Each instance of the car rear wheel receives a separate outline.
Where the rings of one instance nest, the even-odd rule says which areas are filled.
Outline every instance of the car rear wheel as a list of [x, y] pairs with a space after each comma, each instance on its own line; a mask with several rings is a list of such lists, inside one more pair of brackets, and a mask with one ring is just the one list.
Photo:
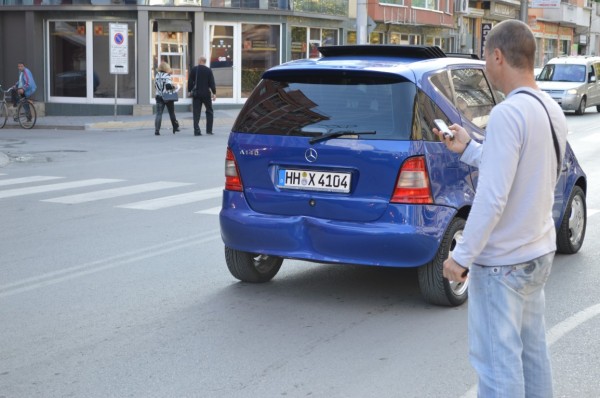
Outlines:
[[418, 268], [418, 277], [421, 293], [425, 300], [433, 304], [447, 306], [457, 306], [462, 304], [467, 300], [469, 279], [467, 278], [465, 282], [451, 282], [447, 279], [443, 277], [443, 263], [451, 254], [458, 240], [462, 235], [465, 225], [465, 220], [461, 218], [454, 218], [446, 231], [436, 254], [431, 262]]
[[597, 112], [600, 112], [600, 105], [598, 105], [596, 106]]
[[240, 251], [225, 247], [225, 257], [227, 266], [231, 274], [236, 278], [244, 282], [261, 283], [271, 280], [278, 272], [284, 259], [277, 257]]
[[581, 101], [578, 108], [575, 112], [575, 114], [580, 115], [584, 114], [587, 107], [586, 101], [586, 97], [582, 97]]
[[586, 202], [585, 195], [581, 187], [574, 186], [569, 199], [560, 227], [557, 232], [557, 252], [567, 254], [573, 254], [579, 251], [583, 243], [585, 235], [587, 221]]

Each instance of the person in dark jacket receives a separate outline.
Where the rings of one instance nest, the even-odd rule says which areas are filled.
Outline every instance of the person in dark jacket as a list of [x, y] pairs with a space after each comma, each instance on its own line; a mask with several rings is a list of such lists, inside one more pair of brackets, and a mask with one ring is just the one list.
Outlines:
[[206, 58], [202, 56], [198, 60], [198, 65], [191, 69], [188, 80], [188, 96], [193, 98], [192, 108], [193, 114], [194, 135], [197, 136], [201, 135], [201, 131], [199, 125], [202, 107], [203, 104], [206, 109], [206, 134], [213, 135], [213, 111], [212, 102], [216, 97], [216, 89], [214, 77], [212, 70], [206, 66]]

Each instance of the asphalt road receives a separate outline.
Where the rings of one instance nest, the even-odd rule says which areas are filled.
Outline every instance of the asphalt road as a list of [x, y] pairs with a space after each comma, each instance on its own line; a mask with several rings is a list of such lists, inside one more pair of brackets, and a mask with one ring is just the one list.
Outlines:
[[[0, 130], [0, 152], [8, 153], [11, 162], [0, 170], [0, 397], [419, 397], [472, 397], [476, 378], [467, 360], [466, 329], [466, 306], [449, 309], [426, 305], [419, 295], [415, 271], [286, 261], [274, 281], [260, 285], [238, 283], [226, 269], [218, 221], [227, 134], [224, 126], [212, 137], [193, 137], [188, 129], [181, 134], [154, 136], [152, 129], [118, 131]], [[581, 117], [568, 115], [571, 143], [588, 176], [588, 231], [582, 251], [574, 256], [557, 256], [547, 290], [547, 324], [554, 366], [556, 397], [599, 397], [600, 327], [599, 219], [600, 195], [599, 189], [600, 115], [591, 109]]]

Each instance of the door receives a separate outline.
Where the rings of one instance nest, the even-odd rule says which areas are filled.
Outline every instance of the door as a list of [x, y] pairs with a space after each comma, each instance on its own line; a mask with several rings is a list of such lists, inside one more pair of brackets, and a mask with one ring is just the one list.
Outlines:
[[236, 103], [240, 97], [240, 88], [239, 79], [240, 61], [239, 24], [208, 24], [206, 37], [208, 41], [205, 46], [208, 50], [208, 56], [207, 65], [212, 69], [215, 79], [218, 100], [227, 103]]

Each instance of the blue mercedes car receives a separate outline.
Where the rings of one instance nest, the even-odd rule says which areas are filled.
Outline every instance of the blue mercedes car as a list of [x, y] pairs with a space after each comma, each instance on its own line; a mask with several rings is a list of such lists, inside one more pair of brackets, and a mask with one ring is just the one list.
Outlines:
[[[267, 282], [277, 274], [284, 259], [299, 259], [314, 262], [396, 267], [417, 267], [420, 290], [426, 301], [439, 305], [456, 306], [467, 300], [467, 283], [450, 282], [442, 276], [442, 265], [461, 235], [473, 201], [477, 184], [478, 170], [461, 162], [458, 155], [448, 151], [432, 131], [435, 118], [464, 126], [478, 142], [483, 140], [490, 111], [502, 98], [502, 94], [494, 91], [487, 80], [483, 61], [446, 54], [437, 47], [356, 45], [320, 47], [322, 58], [290, 62], [267, 70], [242, 109], [230, 133], [225, 164], [226, 179], [220, 221], [228, 269], [235, 278], [248, 282]], [[569, 145], [555, 195], [554, 215], [556, 222], [558, 250], [564, 253], [576, 253], [583, 244], [586, 225], [586, 177]]]

